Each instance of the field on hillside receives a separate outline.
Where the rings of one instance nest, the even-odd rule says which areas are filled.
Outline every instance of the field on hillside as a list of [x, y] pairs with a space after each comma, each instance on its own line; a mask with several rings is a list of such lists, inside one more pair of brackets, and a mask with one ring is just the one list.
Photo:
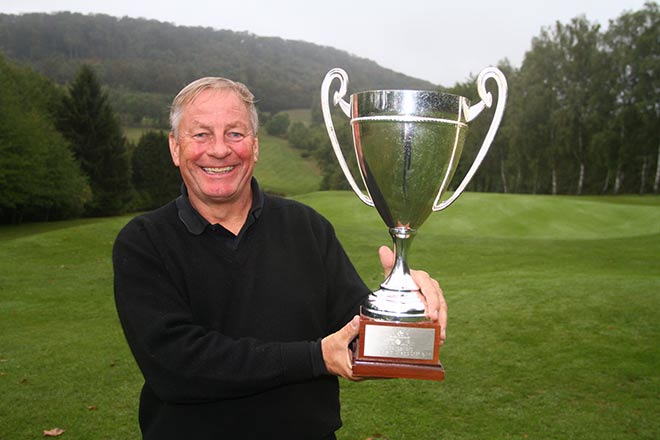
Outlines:
[[308, 125], [312, 122], [312, 118], [310, 109], [294, 109], [290, 110], [286, 110], [281, 113], [286, 113], [289, 115], [291, 123], [298, 122]]
[[[445, 212], [434, 214], [420, 230], [411, 249], [411, 265], [429, 271], [441, 282], [449, 307], [448, 339], [440, 354], [447, 373], [443, 383], [405, 380], [342, 382], [342, 406], [345, 425], [338, 433], [340, 440], [389, 439], [660, 439], [660, 349], [660, 197], [578, 198], [467, 193]], [[41, 439], [43, 430], [58, 427], [67, 430], [61, 438], [100, 439], [138, 439], [137, 400], [142, 379], [124, 341], [114, 308], [110, 254], [116, 232], [128, 221], [129, 216], [0, 228], [0, 440]], [[390, 240], [378, 215], [347, 192], [321, 192], [296, 197], [329, 217], [348, 253], [369, 286], [375, 288], [382, 279], [376, 248]]]
[[168, 134], [168, 130], [147, 127], [137, 126], [131, 126], [127, 127], [124, 127], [123, 130], [124, 135], [128, 140], [134, 144], [138, 143], [141, 137], [149, 131], [162, 131]]
[[254, 174], [263, 189], [269, 192], [282, 195], [293, 195], [309, 193], [319, 189], [321, 181], [321, 173], [313, 159], [306, 160], [301, 157], [300, 152], [290, 147], [286, 140], [264, 134], [259, 134], [259, 160], [255, 168]]

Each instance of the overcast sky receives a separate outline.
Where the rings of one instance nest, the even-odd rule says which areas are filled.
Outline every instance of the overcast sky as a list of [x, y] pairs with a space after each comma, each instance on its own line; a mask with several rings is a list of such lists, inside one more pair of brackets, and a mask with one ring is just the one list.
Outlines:
[[532, 37], [537, 36], [542, 27], [553, 25], [556, 21], [567, 23], [573, 18], [583, 14], [592, 22], [597, 22], [604, 28], [624, 11], [640, 10], [646, 0], [408, 0], [404, 1], [384, 0], [262, 0], [216, 1], [122, 0], [99, 1], [81, 0], [0, 0], [0, 12], [7, 13], [66, 11], [146, 18], [189, 26], [200, 26], [249, 32], [261, 36], [275, 36], [330, 46], [376, 62], [384, 67], [438, 84], [450, 86], [505, 58], [518, 68], [531, 43]]

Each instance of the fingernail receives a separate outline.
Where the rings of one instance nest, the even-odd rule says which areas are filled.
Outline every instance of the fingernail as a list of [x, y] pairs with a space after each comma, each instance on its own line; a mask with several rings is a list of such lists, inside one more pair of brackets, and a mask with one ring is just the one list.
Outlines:
[[351, 326], [355, 329], [356, 329], [359, 327], [359, 323], [360, 319], [358, 315], [355, 315], [351, 322]]

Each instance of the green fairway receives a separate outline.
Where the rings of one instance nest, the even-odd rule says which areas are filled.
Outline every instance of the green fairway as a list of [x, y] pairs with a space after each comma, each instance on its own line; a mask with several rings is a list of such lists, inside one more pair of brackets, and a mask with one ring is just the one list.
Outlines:
[[[445, 212], [434, 213], [422, 227], [411, 249], [410, 264], [428, 271], [441, 282], [449, 307], [448, 339], [440, 354], [447, 373], [443, 383], [406, 380], [342, 382], [343, 427], [338, 434], [341, 440], [390, 439], [660, 439], [660, 219], [660, 197], [558, 197], [467, 193]], [[110, 252], [115, 235], [130, 217], [123, 217], [0, 228], [0, 440], [42, 439], [42, 430], [58, 427], [66, 430], [61, 439], [138, 439], [137, 400], [142, 379], [123, 338], [114, 309]], [[374, 211], [348, 192], [316, 192], [295, 197], [319, 210], [333, 222], [343, 245], [370, 287], [375, 288], [382, 278], [377, 256], [378, 245], [390, 243], [385, 226]], [[261, 154], [270, 146], [262, 141]]]

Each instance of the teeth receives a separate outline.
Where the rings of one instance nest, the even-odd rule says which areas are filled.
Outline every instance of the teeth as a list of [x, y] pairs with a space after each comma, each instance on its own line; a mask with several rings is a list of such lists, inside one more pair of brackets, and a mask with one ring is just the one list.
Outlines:
[[221, 174], [229, 172], [235, 167], [231, 166], [228, 166], [226, 167], [219, 168], [213, 167], [203, 167], [203, 170], [208, 173], [213, 174]]

